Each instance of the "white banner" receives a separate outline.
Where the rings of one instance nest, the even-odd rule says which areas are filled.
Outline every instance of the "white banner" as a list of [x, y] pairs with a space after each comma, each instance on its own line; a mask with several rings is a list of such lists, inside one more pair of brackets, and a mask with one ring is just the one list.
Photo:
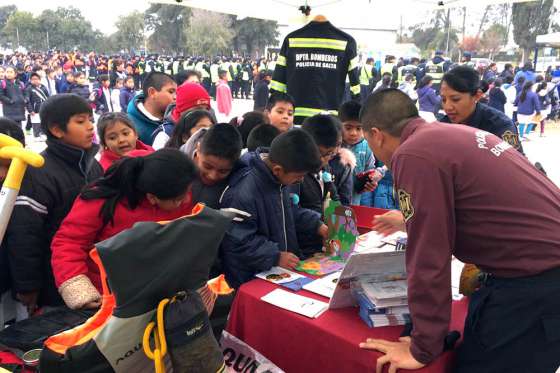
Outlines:
[[284, 371], [278, 367], [257, 351], [247, 344], [224, 330], [221, 337], [220, 343], [222, 348], [224, 359], [226, 366], [226, 372], [231, 373], [284, 373]]

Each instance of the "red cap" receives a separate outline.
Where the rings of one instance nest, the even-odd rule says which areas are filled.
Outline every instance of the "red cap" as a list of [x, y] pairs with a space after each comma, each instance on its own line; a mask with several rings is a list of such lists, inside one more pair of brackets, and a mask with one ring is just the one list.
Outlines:
[[176, 123], [179, 121], [181, 114], [197, 106], [206, 106], [206, 109], [210, 109], [210, 105], [211, 99], [209, 95], [202, 85], [195, 83], [185, 83], [177, 88], [176, 102], [176, 106], [172, 113], [172, 118]]

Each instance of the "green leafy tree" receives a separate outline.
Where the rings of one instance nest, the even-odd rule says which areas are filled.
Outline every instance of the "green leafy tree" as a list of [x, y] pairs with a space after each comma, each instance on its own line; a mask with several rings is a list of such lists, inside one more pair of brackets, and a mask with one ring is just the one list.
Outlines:
[[262, 52], [268, 45], [277, 45], [279, 35], [277, 22], [263, 20], [252, 18], [247, 18], [239, 20], [235, 19], [233, 22], [233, 27], [235, 35], [232, 41], [233, 45], [237, 51], [252, 54], [255, 52]]
[[129, 50], [138, 49], [143, 45], [144, 35], [144, 13], [138, 11], [134, 11], [118, 20], [115, 25], [118, 31], [110, 37], [114, 47], [118, 49]]
[[186, 30], [187, 42], [187, 50], [194, 55], [204, 55], [209, 56], [221, 53], [226, 53], [232, 49], [231, 41], [234, 35], [230, 30], [231, 22], [231, 18], [221, 13], [211, 12], [202, 10], [194, 9], [191, 17], [189, 26]]
[[14, 5], [9, 5], [5, 6], [1, 6], [0, 9], [0, 29], [1, 29], [5, 26], [10, 15], [17, 11], [17, 7]]
[[20, 46], [33, 50], [40, 49], [42, 43], [37, 20], [34, 18], [32, 13], [23, 11], [15, 11], [8, 18], [5, 25], [2, 30], [3, 38], [9, 42], [14, 49]]
[[521, 3], [515, 3], [512, 7], [512, 18], [514, 41], [523, 49], [523, 60], [529, 60], [531, 51], [536, 47], [536, 37], [540, 34], [545, 34], [548, 32], [553, 12], [553, 0], [540, 0], [535, 2]]
[[90, 22], [86, 20], [79, 9], [72, 7], [64, 8], [60, 7], [55, 10], [46, 10], [41, 13], [37, 19], [46, 48], [46, 40], [44, 39], [47, 32], [49, 36], [49, 47], [64, 50], [70, 50], [76, 48], [84, 50], [91, 50], [97, 48], [97, 43], [102, 35], [98, 30], [94, 30]]
[[190, 8], [178, 5], [160, 4], [152, 4], [145, 13], [146, 30], [152, 32], [149, 41], [150, 49], [160, 52], [164, 52], [175, 53], [184, 51], [186, 44], [186, 38], [185, 31], [188, 27], [189, 20], [192, 12]]

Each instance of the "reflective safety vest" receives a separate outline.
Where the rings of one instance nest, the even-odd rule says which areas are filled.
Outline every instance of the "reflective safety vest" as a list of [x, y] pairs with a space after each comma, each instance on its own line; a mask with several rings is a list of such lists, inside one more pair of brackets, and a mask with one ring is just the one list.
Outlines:
[[369, 85], [372, 78], [372, 70], [373, 66], [365, 64], [361, 67], [360, 76], [359, 80], [361, 85]]
[[431, 61], [429, 61], [426, 66], [425, 70], [425, 74], [431, 76], [433, 80], [433, 84], [440, 84], [444, 74], [444, 65], [445, 61], [443, 61], [437, 64], [435, 64]]
[[395, 64], [393, 63], [386, 63], [382, 66], [381, 71], [381, 73], [382, 75], [386, 73], [393, 75], [393, 70], [395, 66]]
[[201, 75], [203, 79], [211, 77], [210, 76], [208, 72], [204, 67], [204, 63], [202, 62], [198, 62], [195, 67], [195, 70], [199, 72]]
[[415, 77], [415, 74], [418, 68], [414, 65], [408, 65], [404, 66], [401, 66], [398, 70], [398, 84], [402, 84], [405, 80], [406, 75], [411, 74]]
[[210, 67], [210, 76], [212, 83], [217, 83], [219, 79], [219, 70], [220, 66], [217, 64], [212, 64]]

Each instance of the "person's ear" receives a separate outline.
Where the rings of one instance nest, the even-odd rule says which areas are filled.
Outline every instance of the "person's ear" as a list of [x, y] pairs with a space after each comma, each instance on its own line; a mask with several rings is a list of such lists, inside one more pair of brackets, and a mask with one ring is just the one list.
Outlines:
[[156, 196], [151, 193], [146, 193], [146, 197], [151, 205], [156, 206], [157, 204], [157, 200], [158, 200]]
[[153, 87], [149, 87], [148, 90], [148, 97], [150, 97], [156, 94], [157, 92], [157, 90]]
[[55, 125], [52, 126], [48, 128], [48, 129], [54, 137], [58, 139], [62, 139], [64, 137], [65, 133], [59, 126], [55, 124]]
[[484, 95], [484, 94], [481, 89], [478, 89], [476, 93], [473, 97], [476, 102], [478, 102]]
[[284, 171], [283, 167], [277, 164], [273, 164], [272, 168], [272, 172], [275, 177], [279, 178], [284, 172]]

